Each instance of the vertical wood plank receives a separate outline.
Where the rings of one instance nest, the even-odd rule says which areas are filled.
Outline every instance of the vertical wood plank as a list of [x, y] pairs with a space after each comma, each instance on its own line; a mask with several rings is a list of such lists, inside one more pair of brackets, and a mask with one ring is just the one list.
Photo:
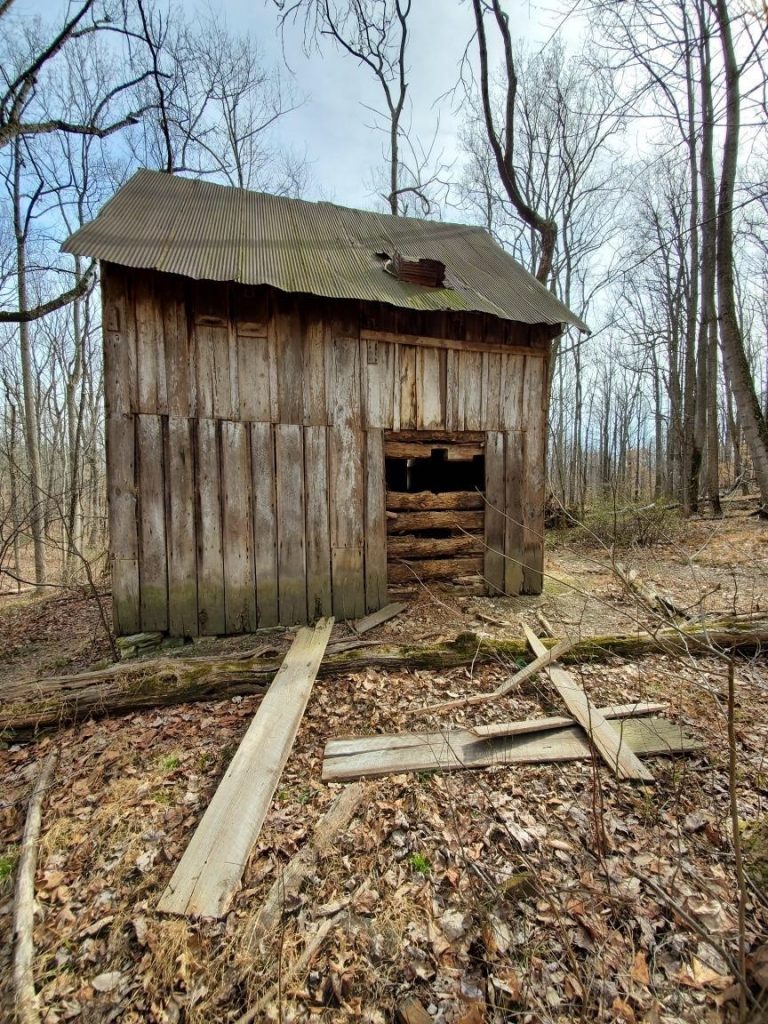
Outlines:
[[138, 392], [138, 407], [140, 412], [150, 414], [167, 414], [168, 410], [164, 351], [162, 329], [162, 319], [152, 277], [147, 273], [136, 272], [134, 278], [134, 291], [136, 326], [136, 349]]
[[199, 633], [206, 635], [224, 634], [226, 628], [224, 596], [224, 581], [221, 510], [220, 468], [217, 421], [209, 417], [198, 421], [197, 437], [198, 475], [197, 490], [198, 496], [197, 547], [198, 585], [198, 615]]
[[233, 418], [237, 416], [237, 404], [233, 403], [231, 385], [229, 329], [225, 326], [199, 323], [195, 325], [196, 381], [198, 400], [198, 416], [202, 418]]
[[137, 425], [139, 516], [140, 581], [141, 597], [141, 628], [145, 631], [166, 631], [168, 627], [168, 576], [166, 546], [166, 525], [162, 419], [156, 415], [139, 415]]
[[504, 438], [500, 432], [488, 432], [486, 436], [485, 451], [485, 495], [486, 499], [485, 514], [485, 554], [484, 575], [491, 594], [504, 592], [505, 473], [504, 458]]
[[481, 418], [482, 404], [482, 352], [459, 352], [459, 418], [460, 424], [457, 429], [472, 430], [482, 430]]
[[334, 357], [333, 426], [329, 432], [329, 445], [333, 608], [336, 617], [355, 618], [365, 614], [365, 586], [363, 549], [364, 497], [363, 482], [364, 458], [363, 435], [361, 428], [361, 404], [359, 358], [360, 351], [357, 337], [335, 336], [334, 341]]
[[437, 348], [417, 348], [416, 353], [416, 389], [417, 425], [419, 429], [442, 429], [444, 418], [442, 398], [440, 352]]
[[446, 393], [445, 416], [445, 429], [451, 431], [460, 429], [459, 424], [458, 402], [459, 392], [458, 372], [459, 364], [459, 353], [454, 350], [446, 350], [445, 354], [446, 360]]
[[278, 554], [278, 600], [279, 620], [282, 625], [307, 622], [307, 600], [305, 546], [305, 517], [303, 431], [298, 424], [278, 424], [275, 428]]
[[277, 375], [279, 421], [284, 424], [302, 424], [304, 419], [304, 351], [301, 317], [296, 310], [288, 312], [279, 312], [275, 319], [275, 348]]
[[304, 334], [304, 422], [309, 425], [324, 426], [328, 423], [326, 398], [326, 374], [325, 359], [326, 347], [329, 341], [326, 323], [319, 312], [312, 314], [306, 322]]
[[525, 548], [527, 487], [526, 438], [526, 431], [508, 431], [505, 435], [506, 494], [505, 501], [505, 563], [504, 586], [505, 592], [512, 595], [519, 594], [523, 588], [526, 557]]
[[532, 594], [541, 593], [543, 585], [544, 533], [544, 508], [546, 489], [546, 363], [542, 357], [526, 356], [524, 395], [524, 420], [526, 425], [525, 486], [523, 501], [525, 520], [522, 592]]
[[365, 434], [366, 446], [366, 465], [365, 469], [366, 491], [365, 520], [365, 585], [366, 607], [369, 612], [377, 610], [387, 604], [387, 546], [385, 500], [385, 473], [383, 449], [383, 434], [381, 430], [371, 429]]
[[107, 416], [106, 427], [107, 461], [107, 483], [112, 579], [113, 626], [116, 634], [123, 635], [138, 632], [140, 628], [139, 548], [138, 543], [135, 438], [135, 417], [127, 413], [113, 413]]
[[330, 535], [326, 427], [309, 426], [304, 429], [304, 464], [306, 507], [306, 567], [308, 620], [312, 621], [330, 614], [332, 607]]
[[101, 285], [103, 310], [104, 376], [105, 407], [107, 414], [138, 412], [137, 385], [135, 308], [130, 278], [123, 268], [110, 264], [101, 264]]
[[401, 346], [399, 348], [400, 394], [400, 424], [399, 429], [417, 429], [417, 381], [416, 348], [411, 346]]
[[506, 354], [501, 357], [504, 363], [504, 389], [500, 399], [500, 405], [501, 427], [506, 430], [517, 430], [523, 428], [523, 408], [525, 356], [520, 354]]
[[277, 532], [275, 480], [275, 453], [273, 429], [270, 423], [251, 423], [251, 442], [253, 497], [254, 559], [256, 582], [256, 596], [258, 625], [262, 627], [275, 626], [278, 622]]
[[169, 415], [173, 417], [188, 417], [193, 412], [191, 379], [193, 375], [190, 360], [188, 337], [188, 328], [183, 279], [169, 276], [169, 280], [164, 282], [161, 300], [166, 383]]
[[194, 454], [191, 422], [186, 417], [169, 417], [165, 456], [167, 492], [168, 577], [169, 630], [172, 636], [193, 636], [198, 634], [194, 474]]
[[482, 372], [483, 380], [481, 417], [482, 429], [489, 430], [498, 430], [501, 426], [500, 401], [501, 397], [502, 369], [501, 363], [502, 357], [500, 353], [482, 353]]
[[256, 597], [253, 561], [253, 529], [251, 517], [251, 465], [247, 424], [225, 420], [221, 425], [221, 460], [225, 623], [227, 633], [251, 632], [257, 628]]
[[269, 347], [266, 333], [262, 336], [250, 335], [237, 335], [237, 355], [239, 386], [238, 390], [239, 404], [239, 418], [244, 421], [270, 422], [271, 416]]

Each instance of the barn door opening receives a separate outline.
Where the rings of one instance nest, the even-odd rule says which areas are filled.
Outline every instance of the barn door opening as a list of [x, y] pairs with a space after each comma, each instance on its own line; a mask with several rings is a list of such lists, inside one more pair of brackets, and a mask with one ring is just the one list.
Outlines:
[[414, 585], [419, 582], [476, 583], [484, 572], [485, 470], [484, 434], [473, 432], [444, 433], [408, 431], [385, 433], [384, 445], [386, 488], [388, 582], [391, 586]]

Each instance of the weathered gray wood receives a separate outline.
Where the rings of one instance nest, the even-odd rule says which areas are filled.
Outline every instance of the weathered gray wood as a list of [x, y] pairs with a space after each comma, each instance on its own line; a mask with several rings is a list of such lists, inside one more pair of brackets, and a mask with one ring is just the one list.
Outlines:
[[386, 457], [406, 459], [411, 458], [429, 459], [434, 449], [445, 450], [447, 461], [470, 461], [475, 458], [482, 455], [484, 450], [482, 445], [456, 444], [431, 440], [405, 442], [397, 441], [387, 438], [384, 443], [384, 453]]
[[[584, 690], [573, 676], [565, 670], [550, 666], [545, 670], [555, 688], [563, 700], [571, 714], [587, 733], [609, 767], [620, 778], [653, 782], [653, 775], [637, 758], [622, 731], [618, 733], [606, 720], [600, 712], [589, 700]], [[529, 644], [537, 657], [546, 653], [547, 649], [527, 625], [523, 624], [524, 631]]]
[[353, 818], [365, 795], [365, 785], [358, 783], [343, 788], [317, 823], [311, 839], [291, 860], [272, 885], [244, 939], [243, 946], [246, 950], [254, 950], [262, 940], [276, 930], [283, 915], [284, 908], [299, 893], [304, 882], [313, 871], [319, 859], [330, 851], [334, 840]]
[[[569, 727], [548, 732], [480, 739], [469, 731], [456, 729], [430, 733], [365, 737], [329, 741], [325, 748], [322, 777], [326, 783], [412, 771], [447, 770], [493, 767], [516, 764], [534, 764], [589, 759], [593, 753], [581, 727]], [[629, 718], [616, 727], [608, 725], [618, 745], [620, 735], [623, 747], [635, 757], [639, 755], [666, 755], [699, 749], [700, 744], [686, 736], [679, 727], [661, 718]]]
[[197, 401], [197, 416], [205, 418], [236, 418], [239, 411], [232, 398], [230, 360], [229, 327], [197, 322], [194, 327], [195, 341]]
[[391, 343], [403, 347], [432, 348], [474, 353], [480, 354], [486, 352], [491, 352], [501, 354], [524, 354], [535, 351], [527, 347], [474, 340], [463, 340], [371, 329], [361, 329], [360, 335], [363, 340], [368, 340]]
[[147, 414], [167, 414], [168, 410], [166, 383], [165, 356], [163, 344], [162, 319], [152, 277], [147, 273], [134, 276], [134, 293], [136, 324], [137, 397], [139, 412]]
[[386, 491], [386, 509], [394, 511], [467, 510], [479, 510], [485, 507], [484, 495], [478, 491], [462, 491], [434, 493], [429, 491], [413, 492], [406, 492]]
[[458, 403], [458, 422], [457, 429], [472, 430], [479, 430], [483, 429], [482, 416], [482, 353], [478, 351], [464, 351], [460, 353], [458, 377], [459, 382]]
[[[237, 333], [237, 360], [239, 383], [239, 418], [244, 421], [269, 423], [271, 419], [270, 373], [269, 344], [266, 332], [262, 335]], [[238, 331], [242, 330], [238, 324]]]
[[504, 368], [503, 390], [500, 399], [500, 413], [503, 430], [518, 430], [524, 428], [523, 414], [524, 374], [526, 357], [520, 354], [510, 354], [502, 357]]
[[106, 414], [138, 412], [136, 350], [136, 325], [133, 292], [130, 273], [120, 266], [101, 262], [101, 288], [103, 308], [104, 380], [104, 395]]
[[304, 422], [309, 425], [324, 426], [328, 423], [326, 383], [327, 379], [326, 359], [331, 337], [328, 326], [323, 318], [321, 310], [316, 311], [312, 308], [305, 323], [304, 346], [303, 358], [304, 362]]
[[289, 424], [278, 424], [275, 428], [278, 559], [278, 597], [279, 621], [283, 624], [293, 624], [307, 621], [307, 607], [304, 470], [303, 431], [299, 425]]
[[459, 557], [452, 559], [427, 559], [423, 560], [409, 559], [402, 562], [390, 560], [388, 566], [388, 577], [390, 582], [394, 584], [415, 584], [420, 580], [424, 581], [441, 579], [451, 581], [461, 577], [477, 575], [483, 573], [484, 563], [484, 558], [480, 555], [474, 556]]
[[147, 631], [168, 630], [168, 571], [166, 549], [166, 529], [163, 434], [161, 417], [154, 415], [138, 415], [137, 422], [139, 517], [139, 561], [141, 629]]
[[523, 588], [526, 554], [525, 542], [527, 513], [524, 502], [527, 491], [527, 457], [526, 434], [523, 430], [505, 433], [504, 456], [505, 465], [504, 532], [504, 548], [505, 552], [504, 569], [504, 593], [515, 595], [520, 593]]
[[190, 355], [183, 279], [169, 276], [168, 280], [163, 283], [162, 291], [158, 293], [158, 300], [161, 306], [165, 367], [165, 374], [169, 415], [173, 417], [188, 417], [194, 413], [194, 389], [192, 385], [194, 367], [190, 364]]
[[276, 343], [278, 403], [280, 422], [284, 424], [304, 424], [304, 345], [300, 315], [296, 309], [276, 313], [274, 325]]
[[365, 533], [364, 542], [366, 610], [373, 611], [382, 607], [387, 601], [387, 545], [385, 507], [385, 471], [381, 430], [370, 429], [365, 436], [366, 449], [365, 492]]
[[326, 427], [321, 426], [309, 426], [304, 429], [305, 486], [306, 500], [306, 562], [308, 619], [312, 620], [330, 614], [332, 610], [330, 533], [328, 494], [327, 449]]
[[545, 377], [545, 361], [535, 358], [526, 358], [524, 399], [525, 445], [525, 475], [522, 505], [524, 512], [525, 530], [523, 538], [523, 593], [540, 594], [543, 586], [544, 510], [546, 488], [546, 421], [547, 387]]
[[107, 462], [107, 486], [110, 538], [110, 561], [112, 576], [113, 627], [117, 635], [137, 632], [140, 628], [139, 548], [138, 543], [136, 458], [135, 447], [135, 417], [128, 413], [112, 413], [107, 416], [106, 425]]
[[441, 355], [444, 363], [444, 354], [437, 349], [422, 347], [416, 351], [416, 385], [417, 425], [420, 429], [439, 428], [444, 425], [444, 412], [443, 389], [444, 385], [441, 381]]
[[407, 602], [394, 602], [383, 607], [378, 610], [371, 613], [360, 619], [348, 623], [357, 635], [361, 635], [391, 619], [400, 614], [407, 606]]
[[268, 627], [278, 624], [277, 524], [276, 517], [275, 457], [273, 427], [268, 423], [253, 423], [250, 428], [251, 432], [253, 514], [254, 540], [254, 565], [256, 580], [257, 619], [259, 627]]
[[198, 419], [197, 432], [197, 450], [198, 464], [197, 483], [199, 510], [197, 524], [198, 608], [199, 633], [206, 635], [216, 635], [225, 633], [224, 577], [222, 537], [219, 450], [216, 421], [210, 418]]
[[387, 533], [409, 533], [415, 531], [428, 529], [483, 530], [485, 513], [481, 511], [449, 511], [440, 511], [408, 512], [395, 513], [396, 518], [387, 517]]
[[169, 416], [165, 461], [167, 468], [168, 499], [167, 510], [169, 615], [169, 631], [174, 636], [193, 636], [198, 634], [197, 570], [195, 524], [194, 463], [192, 437], [192, 422], [185, 417]]
[[490, 431], [487, 436], [485, 455], [485, 495], [487, 503], [484, 512], [485, 550], [484, 576], [491, 594], [505, 593], [504, 539], [505, 531], [505, 470], [503, 434], [497, 431]]
[[334, 392], [333, 426], [329, 431], [329, 458], [330, 472], [329, 487], [331, 518], [333, 609], [337, 618], [357, 618], [366, 613], [364, 559], [364, 436], [361, 427], [361, 408], [360, 347], [357, 337], [338, 335], [334, 338]]
[[400, 398], [399, 407], [399, 423], [400, 429], [415, 429], [418, 425], [417, 396], [417, 379], [416, 348], [400, 346], [399, 355], [399, 377], [400, 383], [399, 394]]
[[240, 422], [223, 421], [221, 427], [221, 440], [222, 460], [221, 470], [225, 604], [225, 620], [227, 633], [253, 632], [258, 626], [253, 555], [253, 527], [251, 515], [251, 462], [247, 424]]
[[[469, 727], [469, 731], [478, 738], [485, 739], [503, 736], [520, 735], [537, 732], [549, 731], [553, 729], [564, 728], [579, 724], [567, 716], [551, 716], [546, 718], [496, 723]], [[651, 715], [665, 710], [665, 704], [639, 701], [634, 703], [610, 705], [600, 709], [601, 714], [608, 720], [621, 719]]]
[[260, 831], [301, 722], [333, 625], [333, 619], [323, 619], [313, 628], [301, 628], [280, 669], [276, 675], [158, 905], [161, 912], [183, 915], [219, 918], [223, 916], [241, 877], [248, 855]]
[[485, 352], [482, 356], [482, 400], [481, 421], [485, 430], [500, 430], [501, 423], [502, 356], [498, 353]]

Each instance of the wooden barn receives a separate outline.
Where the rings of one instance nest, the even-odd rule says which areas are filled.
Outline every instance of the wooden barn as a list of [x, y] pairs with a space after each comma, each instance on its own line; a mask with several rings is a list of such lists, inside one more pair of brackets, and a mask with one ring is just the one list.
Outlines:
[[172, 635], [238, 633], [269, 625], [302, 623], [326, 614], [352, 619], [384, 605], [390, 587], [423, 582], [481, 582], [489, 594], [539, 593], [542, 584], [547, 378], [550, 343], [567, 324], [586, 326], [479, 228], [399, 217], [261, 194], [144, 170], [137, 173], [93, 219], [66, 242], [64, 251], [100, 260], [103, 303], [108, 489], [115, 631], [166, 631]]

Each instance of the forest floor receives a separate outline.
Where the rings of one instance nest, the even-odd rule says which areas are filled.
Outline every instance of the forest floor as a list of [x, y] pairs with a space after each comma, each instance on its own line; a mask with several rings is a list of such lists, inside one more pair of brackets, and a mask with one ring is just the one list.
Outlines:
[[[495, 703], [414, 722], [412, 708], [495, 687], [514, 668], [500, 663], [439, 673], [366, 671], [317, 681], [286, 769], [227, 919], [196, 922], [159, 916], [154, 907], [259, 703], [258, 696], [162, 709], [86, 723], [32, 743], [0, 749], [0, 1019], [11, 1019], [10, 948], [14, 870], [30, 788], [43, 755], [55, 742], [61, 755], [46, 801], [36, 887], [35, 974], [44, 1021], [231, 1022], [267, 995], [256, 1021], [390, 1022], [406, 996], [416, 996], [436, 1024], [591, 1021], [666, 1023], [737, 1020], [738, 894], [730, 829], [726, 665], [717, 658], [675, 658], [654, 654], [630, 661], [616, 658], [574, 670], [596, 704], [645, 699], [665, 701], [665, 714], [703, 744], [693, 756], [649, 759], [657, 784], [652, 788], [617, 782], [600, 763], [502, 766], [481, 770], [392, 776], [367, 782], [357, 815], [287, 907], [282, 929], [255, 952], [245, 940], [265, 894], [292, 856], [312, 837], [314, 825], [341, 787], [320, 782], [323, 746], [332, 736], [412, 730], [564, 712], [542, 678]], [[521, 634], [521, 620], [538, 630], [535, 612], [541, 609], [560, 635], [591, 635], [640, 630], [654, 624], [612, 572], [610, 554], [581, 531], [563, 531], [548, 538], [546, 587], [542, 597], [492, 599], [421, 589], [404, 613], [368, 636], [398, 642], [447, 640], [464, 630], [500, 637]], [[700, 519], [681, 526], [672, 541], [616, 555], [693, 611], [755, 611], [768, 603], [768, 524], [739, 514], [719, 521]], [[768, 982], [768, 661], [763, 655], [736, 665], [736, 795], [747, 869], [746, 978], [754, 997]], [[76, 597], [0, 596], [0, 681], [83, 669], [110, 657], [94, 602]], [[326, 920], [333, 924], [308, 970], [292, 971], [306, 940]], [[253, 637], [198, 643], [184, 653], [208, 653], [253, 645]], [[269, 636], [287, 650], [292, 631]]]

